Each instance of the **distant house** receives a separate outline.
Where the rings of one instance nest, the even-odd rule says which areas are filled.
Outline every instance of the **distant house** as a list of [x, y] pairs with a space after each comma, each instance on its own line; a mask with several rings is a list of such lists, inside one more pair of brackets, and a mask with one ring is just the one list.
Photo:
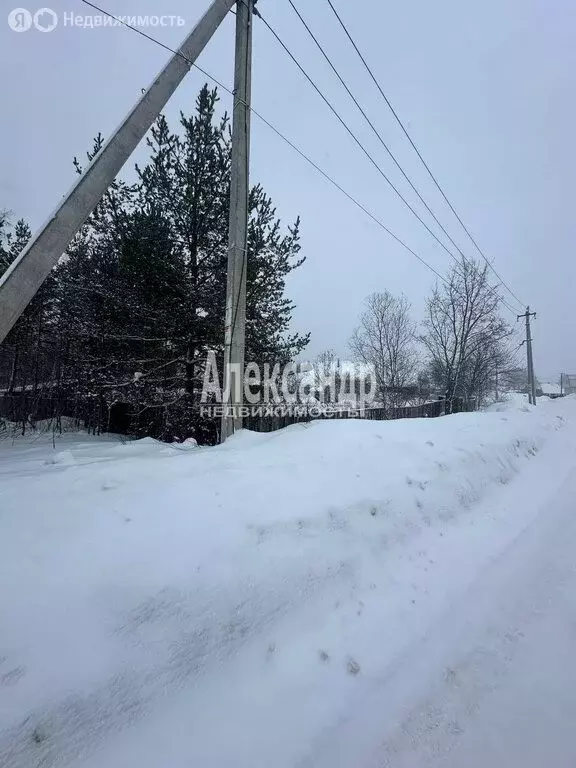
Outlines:
[[559, 382], [542, 381], [541, 383], [542, 395], [552, 398], [558, 397], [562, 394], [561, 390], [561, 386]]

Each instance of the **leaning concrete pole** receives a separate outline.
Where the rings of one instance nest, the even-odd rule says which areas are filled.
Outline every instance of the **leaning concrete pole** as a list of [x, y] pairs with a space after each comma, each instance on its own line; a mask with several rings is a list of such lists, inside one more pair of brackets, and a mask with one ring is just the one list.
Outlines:
[[1, 343], [65, 251], [71, 241], [103, 196], [108, 188], [154, 122], [234, 4], [236, 0], [214, 0], [211, 5], [181, 46], [113, 135], [98, 153], [50, 218], [0, 279], [0, 339]]

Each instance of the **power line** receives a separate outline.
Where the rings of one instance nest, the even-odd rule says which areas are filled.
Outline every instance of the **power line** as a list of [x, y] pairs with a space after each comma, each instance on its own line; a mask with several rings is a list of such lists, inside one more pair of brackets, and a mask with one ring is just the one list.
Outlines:
[[[373, 165], [397, 195], [427, 231], [455, 262], [459, 268], [462, 264], [454, 254], [437, 236], [405, 198], [381, 168], [323, 92], [300, 63], [296, 57], [259, 11], [254, 12], [259, 17], [294, 63], [345, 129]], [[505, 304], [512, 314], [517, 314], [516, 310]], [[498, 300], [504, 303], [502, 297], [498, 295]], [[497, 290], [497, 286], [491, 289], [492, 293]], [[463, 254], [464, 263], [469, 264]]]
[[[256, 117], [330, 183], [334, 187], [400, 245], [441, 280], [444, 284], [449, 285], [448, 280], [404, 241], [384, 224], [381, 220], [346, 190], [329, 174], [251, 105], [246, 105], [252, 114]], [[171, 47], [88, 0], [80, 0], [85, 4], [105, 15], [116, 20], [122, 25], [171, 53], [179, 56], [189, 64], [229, 94], [234, 96], [234, 91], [187, 57], [182, 52]], [[501, 296], [497, 297], [513, 314], [517, 312], [505, 303]], [[499, 286], [494, 286], [491, 291], [497, 290]]]
[[[442, 281], [447, 284], [446, 278], [391, 230], [366, 207], [348, 192], [312, 159], [260, 113], [253, 107], [248, 105], [251, 113], [271, 130], [342, 194], [399, 244], [438, 277]], [[103, 14], [118, 21], [121, 25], [133, 31], [167, 51], [180, 57], [229, 94], [234, 95], [234, 91], [201, 67], [189, 59], [183, 54], [157, 39], [88, 0], [79, 0], [83, 3]]]
[[[501, 296], [498, 297], [500, 301], [512, 314], [516, 313], [517, 315], [517, 310], [512, 307], [508, 302], [508, 301]], [[501, 283], [500, 283], [493, 287], [496, 291], [497, 290], [501, 287]]]
[[[292, 0], [287, 0], [310, 36], [360, 112], [380, 142], [411, 187], [430, 214], [436, 223], [441, 229], [461, 256], [465, 263], [468, 261], [464, 253], [441, 223], [407, 174], [378, 131], [363, 108], [350, 89], [332, 61]], [[499, 297], [500, 301], [512, 314], [516, 314], [516, 309], [512, 307], [501, 297]], [[493, 270], [500, 281], [500, 285], [504, 284], [497, 273]], [[497, 290], [499, 286], [497, 286], [492, 290]], [[450, 254], [455, 260], [457, 262], [453, 254]], [[488, 262], [486, 263], [492, 268]]]
[[[456, 263], [457, 267], [461, 266], [460, 261], [433, 231], [390, 180], [340, 114], [298, 60], [271, 25], [266, 20], [259, 11], [255, 10], [255, 15], [259, 17], [281, 46], [321, 98], [376, 169], [406, 206], [418, 220], [426, 230]], [[518, 311], [505, 303], [502, 297], [498, 294], [498, 300], [502, 302], [513, 315]], [[494, 285], [489, 292], [495, 292], [499, 287]], [[462, 255], [464, 263], [469, 265], [471, 263]]]
[[432, 171], [424, 159], [422, 155], [384, 91], [341, 17], [333, 4], [332, 0], [326, 0], [370, 76], [403, 132], [434, 183], [476, 249], [483, 259], [494, 273], [500, 282], [518, 303], [523, 307], [524, 304], [500, 276], [492, 264], [481, 249], [449, 199]]
[[379, 141], [402, 174], [412, 189], [440, 228], [464, 260], [466, 260], [466, 256], [439, 220], [430, 207], [397, 159], [368, 115], [343, 78], [333, 62], [326, 52], [322, 45], [292, 0], [288, 0], [288, 2], [336, 76], [364, 118]]
[[451, 258], [458, 262], [458, 259], [426, 223], [389, 178], [344, 119], [301, 64], [296, 57], [265, 18], [258, 11], [258, 15], [265, 25], [307, 80], [345, 129], [350, 136], [376, 169], [406, 206], [413, 214], [442, 248], [449, 254]]
[[180, 51], [174, 49], [152, 36], [147, 34], [137, 27], [130, 24], [119, 17], [93, 3], [88, 0], [81, 0], [79, 1], [95, 10], [116, 21], [121, 25], [135, 32], [146, 39], [154, 43], [172, 54], [177, 55], [182, 59], [187, 62], [190, 66], [195, 68], [211, 80], [217, 85], [230, 94], [234, 96], [233, 91], [207, 72], [194, 62], [193, 62]]

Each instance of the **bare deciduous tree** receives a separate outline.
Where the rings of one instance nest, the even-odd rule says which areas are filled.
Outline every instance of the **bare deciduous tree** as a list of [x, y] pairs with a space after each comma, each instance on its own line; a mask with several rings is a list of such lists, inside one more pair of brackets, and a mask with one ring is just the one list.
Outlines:
[[373, 293], [366, 299], [364, 311], [360, 317], [360, 323], [349, 342], [354, 358], [358, 361], [373, 367], [378, 387], [378, 395], [384, 407], [399, 407], [407, 403], [409, 385], [413, 384], [417, 368], [416, 341], [416, 329], [410, 315], [410, 304], [405, 296], [396, 297], [387, 291], [380, 293]]
[[313, 385], [313, 390], [317, 399], [323, 403], [331, 403], [336, 401], [338, 396], [338, 390], [340, 381], [339, 376], [339, 361], [335, 352], [331, 349], [327, 349], [318, 354], [312, 363]]
[[436, 287], [427, 302], [424, 334], [422, 340], [429, 354], [430, 367], [434, 382], [446, 397], [449, 412], [454, 397], [483, 397], [488, 391], [498, 368], [505, 365], [509, 352], [507, 343], [512, 332], [499, 313], [499, 297], [495, 288], [488, 283], [488, 265], [482, 266], [470, 261], [462, 261], [451, 269], [445, 284]]
[[338, 359], [336, 354], [332, 349], [327, 349], [318, 354], [312, 364], [315, 380], [318, 385], [322, 384], [323, 379], [333, 374], [338, 364]]

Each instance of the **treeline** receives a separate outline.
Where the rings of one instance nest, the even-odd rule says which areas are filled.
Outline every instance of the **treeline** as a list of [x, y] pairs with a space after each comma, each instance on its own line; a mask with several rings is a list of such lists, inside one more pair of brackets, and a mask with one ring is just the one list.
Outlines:
[[[424, 320], [418, 323], [405, 296], [393, 296], [389, 291], [373, 293], [366, 299], [364, 308], [349, 343], [351, 355], [358, 364], [369, 366], [376, 374], [378, 402], [383, 409], [393, 411], [410, 404], [414, 405], [440, 398], [447, 400], [447, 412], [452, 411], [455, 402], [475, 400], [478, 404], [493, 395], [509, 381], [516, 350], [511, 340], [512, 330], [500, 314], [500, 301], [497, 288], [490, 284], [488, 266], [468, 260], [462, 260], [452, 266], [444, 280], [435, 286], [426, 301]], [[335, 353], [329, 350], [318, 356], [315, 365], [317, 375], [330, 369], [336, 361]]]
[[[200, 404], [208, 350], [215, 350], [222, 370], [227, 262], [231, 140], [228, 115], [219, 116], [217, 90], [201, 89], [193, 116], [181, 115], [179, 128], [173, 131], [162, 116], [147, 137], [148, 158], [142, 167], [136, 166], [136, 182], [115, 181], [0, 348], [0, 416], [22, 423], [60, 415], [76, 417], [94, 431], [123, 431], [135, 436], [150, 435], [167, 441], [194, 437], [201, 443], [216, 441], [216, 421], [202, 418]], [[389, 412], [440, 397], [446, 399], [449, 412], [455, 399], [481, 401], [504, 385], [514, 363], [513, 331], [501, 316], [498, 290], [490, 283], [487, 265], [465, 260], [455, 264], [427, 298], [424, 319], [418, 322], [407, 299], [385, 291], [369, 295], [350, 341], [351, 358], [376, 372], [378, 406]], [[299, 357], [310, 337], [288, 332], [294, 305], [284, 291], [287, 275], [302, 264], [298, 222], [283, 228], [270, 198], [258, 184], [249, 193], [246, 362], [281, 366]], [[30, 239], [30, 229], [23, 220], [12, 223], [0, 213], [0, 274], [12, 263]], [[312, 397], [324, 398], [323, 377], [335, 365], [336, 355], [329, 350], [318, 357]], [[102, 136], [97, 136], [88, 160], [101, 148]]]
[[[97, 431], [106, 431], [115, 402], [130, 406], [130, 433], [170, 440], [192, 436], [206, 443], [206, 431], [215, 428], [200, 418], [199, 407], [207, 349], [223, 354], [230, 173], [230, 127], [228, 115], [217, 116], [218, 94], [206, 86], [200, 91], [193, 116], [181, 115], [179, 130], [173, 131], [161, 116], [147, 139], [149, 157], [144, 167], [136, 167], [136, 183], [116, 180], [0, 348], [0, 389], [6, 397], [19, 392], [33, 415], [43, 412], [38, 403], [55, 402], [70, 415], [76, 414]], [[288, 333], [293, 304], [285, 294], [286, 275], [301, 265], [298, 221], [284, 229], [271, 200], [259, 184], [250, 190], [247, 283], [247, 360], [258, 362], [289, 362], [305, 348], [309, 336]], [[23, 220], [10, 227], [6, 217], [0, 217], [0, 273], [6, 269], [26, 245], [32, 233]], [[99, 135], [87, 158], [91, 159], [103, 143]], [[73, 160], [79, 173], [82, 165]]]

